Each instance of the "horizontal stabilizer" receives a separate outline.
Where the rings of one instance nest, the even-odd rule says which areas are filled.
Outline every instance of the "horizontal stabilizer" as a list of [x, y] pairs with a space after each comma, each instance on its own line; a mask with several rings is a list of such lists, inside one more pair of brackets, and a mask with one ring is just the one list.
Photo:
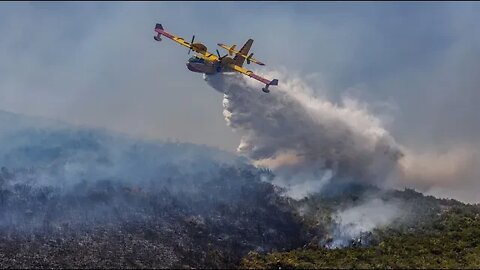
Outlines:
[[[247, 64], [251, 64], [249, 63], [252, 62], [262, 66], [266, 64], [252, 57], [253, 53], [249, 55], [247, 55], [250, 48], [254, 40], [250, 39], [242, 48], [240, 51], [235, 50], [236, 45], [228, 46], [219, 42], [217, 45], [224, 49], [228, 51], [230, 55], [235, 54], [235, 58], [241, 58], [247, 60]], [[244, 61], [238, 61], [239, 66], [242, 66], [243, 62]], [[246, 53], [242, 53], [243, 50]]]

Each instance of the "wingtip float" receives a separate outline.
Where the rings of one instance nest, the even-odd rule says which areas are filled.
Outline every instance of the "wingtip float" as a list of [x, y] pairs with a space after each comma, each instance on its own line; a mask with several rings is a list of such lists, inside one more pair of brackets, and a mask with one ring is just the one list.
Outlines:
[[[162, 25], [157, 23], [155, 27], [156, 36], [154, 38], [157, 42], [162, 40], [161, 36], [166, 37], [189, 49], [188, 54], [193, 50], [196, 54], [188, 60], [187, 67], [190, 71], [199, 73], [212, 74], [226, 72], [238, 72], [266, 84], [261, 90], [266, 93], [270, 93], [269, 86], [278, 86], [278, 79], [269, 80], [258, 75], [243, 67], [245, 60], [248, 64], [253, 63], [264, 66], [265, 64], [254, 58], [253, 57], [253, 53], [248, 54], [253, 43], [253, 39], [249, 39], [242, 47], [239, 51], [235, 50], [236, 45], [229, 46], [220, 43], [216, 44], [229, 52], [222, 57], [217, 49], [216, 51], [217, 55], [208, 52], [207, 47], [201, 43], [195, 43], [195, 37], [194, 35], [189, 43], [182, 38], [176, 36], [165, 31]], [[233, 58], [228, 55], [233, 56]]]

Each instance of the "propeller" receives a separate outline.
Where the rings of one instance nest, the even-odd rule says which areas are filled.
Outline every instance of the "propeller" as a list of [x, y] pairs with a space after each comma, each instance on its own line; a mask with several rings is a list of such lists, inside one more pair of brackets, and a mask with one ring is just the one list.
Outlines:
[[251, 61], [249, 60], [253, 57], [254, 53], [252, 53], [245, 59], [247, 60], [247, 64], [250, 64]]
[[189, 55], [192, 49], [192, 45], [194, 41], [195, 37], [195, 34], [194, 36], [193, 34], [192, 39], [190, 43], [190, 48], [188, 52]]
[[228, 52], [226, 55], [222, 56], [220, 56], [220, 51], [219, 53], [218, 48], [216, 51], [220, 61], [225, 57], [228, 56]]

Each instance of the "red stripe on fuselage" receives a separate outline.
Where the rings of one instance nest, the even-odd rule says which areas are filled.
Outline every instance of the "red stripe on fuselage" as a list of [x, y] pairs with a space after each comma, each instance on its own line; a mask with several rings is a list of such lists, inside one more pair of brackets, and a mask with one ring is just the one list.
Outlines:
[[262, 82], [266, 84], [268, 84], [272, 81], [270, 81], [257, 75], [253, 73], [249, 75], [249, 76]]
[[156, 32], [167, 37], [168, 38], [173, 39], [174, 37], [174, 36], [167, 32], [161, 29], [155, 29]]

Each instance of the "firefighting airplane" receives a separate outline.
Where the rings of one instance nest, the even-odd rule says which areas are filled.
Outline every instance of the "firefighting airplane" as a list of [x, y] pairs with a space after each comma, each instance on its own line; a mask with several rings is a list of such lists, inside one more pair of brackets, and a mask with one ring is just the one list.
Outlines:
[[[221, 56], [218, 50], [216, 50], [217, 56], [207, 51], [207, 47], [201, 43], [194, 43], [195, 36], [193, 36], [191, 42], [187, 42], [182, 38], [171, 34], [165, 31], [161, 24], [156, 24], [155, 31], [158, 34], [153, 38], [157, 41], [162, 41], [161, 37], [162, 35], [188, 48], [189, 48], [188, 55], [192, 50], [197, 53], [187, 61], [187, 68], [191, 71], [201, 73], [212, 74], [223, 72], [238, 72], [264, 83], [265, 87], [262, 88], [262, 92], [269, 93], [269, 85], [278, 85], [278, 79], [269, 80], [255, 74], [251, 71], [243, 67], [242, 67], [246, 59], [248, 65], [252, 62], [263, 66], [265, 64], [252, 57], [254, 53], [247, 55], [253, 43], [253, 39], [249, 39], [239, 51], [235, 51], [236, 44], [230, 47], [219, 43], [219, 46], [228, 51], [228, 54]], [[227, 56], [235, 54], [233, 58]]]

